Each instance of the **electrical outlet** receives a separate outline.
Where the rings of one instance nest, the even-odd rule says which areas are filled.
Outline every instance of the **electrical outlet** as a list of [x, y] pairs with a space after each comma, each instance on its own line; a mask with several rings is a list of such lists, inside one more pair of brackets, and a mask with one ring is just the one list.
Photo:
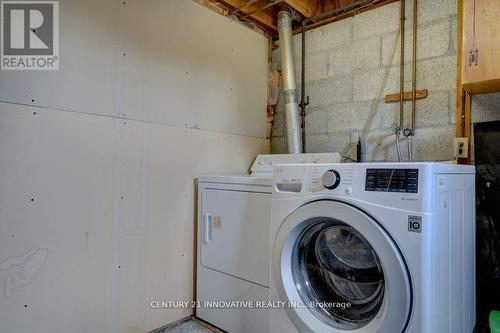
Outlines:
[[454, 138], [454, 156], [457, 158], [467, 158], [468, 156], [468, 138], [464, 137]]

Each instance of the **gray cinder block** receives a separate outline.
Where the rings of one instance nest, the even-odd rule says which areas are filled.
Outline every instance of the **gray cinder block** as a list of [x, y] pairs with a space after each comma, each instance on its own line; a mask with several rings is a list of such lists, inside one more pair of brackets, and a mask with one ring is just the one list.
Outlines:
[[[450, 45], [450, 23], [448, 19], [429, 25], [423, 26], [418, 26], [417, 37], [417, 60], [419, 60], [446, 55], [449, 55]], [[394, 42], [395, 34], [392, 34], [382, 38], [382, 60], [384, 65], [388, 65], [390, 54]], [[405, 32], [405, 62], [412, 61], [412, 42], [413, 34], [411, 30]], [[399, 65], [400, 61], [400, 41], [398, 40], [393, 59], [392, 65]]]

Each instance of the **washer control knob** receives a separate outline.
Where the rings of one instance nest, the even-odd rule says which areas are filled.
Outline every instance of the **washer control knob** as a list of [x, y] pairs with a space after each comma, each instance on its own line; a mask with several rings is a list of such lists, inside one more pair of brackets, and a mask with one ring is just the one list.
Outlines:
[[323, 174], [322, 178], [323, 186], [328, 189], [332, 190], [336, 188], [337, 188], [340, 183], [340, 174], [335, 170], [328, 170]]

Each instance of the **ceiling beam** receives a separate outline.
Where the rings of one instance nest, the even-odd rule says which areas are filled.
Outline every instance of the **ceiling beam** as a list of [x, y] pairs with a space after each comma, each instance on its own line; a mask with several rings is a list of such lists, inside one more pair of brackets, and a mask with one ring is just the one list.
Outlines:
[[[305, 28], [308, 30], [358, 14], [366, 10], [372, 9], [398, 0], [194, 0], [205, 6], [214, 10], [223, 15], [227, 16], [232, 13], [242, 21], [250, 22], [270, 37], [277, 38], [278, 34], [277, 27], [277, 19], [278, 13], [283, 4], [285, 4], [305, 17]], [[302, 28], [300, 27], [293, 30], [294, 34], [301, 32]]]
[[[306, 23], [306, 30], [314, 29], [324, 25], [356, 15], [368, 10], [374, 9], [387, 4], [394, 2], [399, 0], [352, 0], [343, 2], [347, 3], [345, 5], [328, 10], [322, 10], [322, 12], [311, 18]], [[301, 33], [302, 29], [298, 28], [293, 30], [293, 34]]]
[[283, 0], [283, 2], [284, 2], [294, 9], [307, 18], [313, 17], [316, 13], [318, 9], [319, 1], [315, 0]]
[[[259, 11], [252, 14], [251, 17], [265, 25], [270, 28], [276, 31], [277, 29], [277, 18], [268, 11]], [[262, 6], [257, 2], [244, 7], [236, 14], [240, 16], [253, 11], [260, 8]], [[230, 6], [234, 8], [239, 8], [247, 2], [244, 0], [223, 0], [223, 2]]]

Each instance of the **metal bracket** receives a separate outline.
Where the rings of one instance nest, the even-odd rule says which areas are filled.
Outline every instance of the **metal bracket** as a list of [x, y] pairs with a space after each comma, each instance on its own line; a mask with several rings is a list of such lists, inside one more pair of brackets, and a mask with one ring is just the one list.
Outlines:
[[302, 100], [301, 101], [299, 105], [300, 109], [301, 107], [302, 113], [305, 113], [305, 108], [308, 104], [309, 106], [310, 100], [309, 96], [306, 96], [306, 101]]
[[470, 49], [469, 52], [469, 66], [473, 66], [471, 65], [473, 64], [477, 66], [478, 65], [478, 61], [479, 53], [477, 48], [475, 49]]

